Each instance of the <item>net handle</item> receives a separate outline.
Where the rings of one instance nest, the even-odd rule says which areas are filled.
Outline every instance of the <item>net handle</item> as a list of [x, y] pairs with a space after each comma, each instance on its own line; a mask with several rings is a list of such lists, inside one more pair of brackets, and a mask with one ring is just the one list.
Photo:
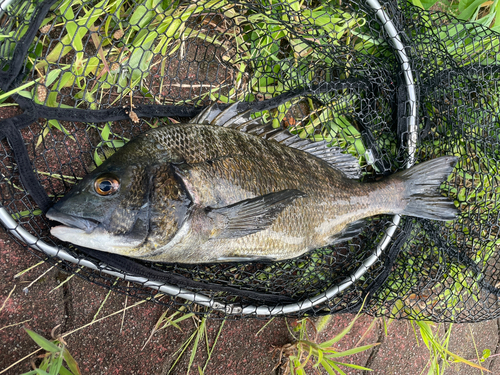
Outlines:
[[[214, 299], [201, 293], [196, 293], [183, 288], [115, 271], [109, 268], [100, 268], [90, 261], [77, 259], [64, 250], [48, 244], [32, 235], [18, 224], [12, 217], [5, 208], [0, 206], [0, 220], [9, 232], [29, 246], [44, 253], [49, 256], [58, 258], [129, 281], [135, 282], [169, 295], [173, 296], [231, 314], [240, 315], [260, 315], [271, 316], [294, 313], [304, 311], [326, 302], [358, 281], [378, 259], [390, 242], [401, 219], [400, 215], [394, 215], [391, 223], [373, 254], [368, 257], [354, 273], [341, 282], [315, 297], [296, 303], [284, 305], [270, 306], [242, 306], [234, 304], [226, 304], [218, 302]], [[372, 8], [386, 31], [400, 62], [404, 76], [408, 97], [408, 147], [409, 157], [406, 167], [410, 168], [414, 163], [417, 138], [417, 98], [410, 61], [401, 38], [394, 24], [377, 0], [367, 0], [367, 4]]]

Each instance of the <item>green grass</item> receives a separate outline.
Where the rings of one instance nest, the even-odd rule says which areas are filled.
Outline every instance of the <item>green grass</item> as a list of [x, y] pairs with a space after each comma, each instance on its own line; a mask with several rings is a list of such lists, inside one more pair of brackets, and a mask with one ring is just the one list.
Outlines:
[[[305, 318], [298, 321], [290, 333], [295, 338], [295, 342], [285, 345], [279, 349], [280, 353], [280, 357], [285, 356], [288, 360], [285, 366], [284, 373], [288, 370], [293, 375], [305, 375], [307, 366], [317, 371], [321, 369], [325, 371], [329, 374], [345, 374], [340, 367], [345, 367], [357, 370], [368, 371], [372, 371], [371, 369], [351, 363], [339, 362], [339, 359], [368, 350], [380, 344], [374, 343], [361, 346], [357, 346], [343, 351], [339, 351], [336, 346], [350, 331], [359, 317], [359, 313], [340, 333], [331, 339], [323, 342], [318, 342], [318, 334], [322, 331], [331, 316], [321, 317], [316, 325], [311, 319]], [[314, 335], [310, 335], [308, 331], [308, 327], [312, 328]]]
[[[498, 151], [488, 143], [488, 137], [496, 136], [498, 123], [495, 119], [500, 112], [498, 94], [491, 90], [491, 95], [470, 99], [460, 91], [467, 87], [457, 78], [453, 90], [447, 98], [443, 96], [442, 100], [449, 100], [450, 110], [446, 113], [439, 113], [438, 105], [432, 102], [432, 95], [426, 105], [429, 118], [433, 119], [435, 125], [430, 130], [430, 136], [420, 142], [416, 154], [427, 159], [444, 155], [454, 155], [459, 157], [459, 163], [442, 188], [442, 192], [453, 200], [462, 213], [457, 220], [439, 227], [447, 246], [466, 248], [468, 256], [474, 261], [480, 270], [484, 271], [497, 252], [500, 242], [497, 229], [491, 224], [500, 213], [500, 181], [497, 170]], [[418, 224], [397, 260], [398, 271], [390, 275], [385, 288], [379, 292], [378, 298], [385, 301], [387, 306], [392, 304], [392, 313], [382, 308], [381, 313], [418, 319], [425, 319], [431, 308], [434, 314], [445, 313], [451, 321], [467, 308], [467, 300], [478, 302], [482, 291], [478, 281], [483, 277], [482, 273], [477, 274], [470, 268], [442, 252], [425, 233]], [[416, 46], [422, 53], [429, 54], [427, 42], [438, 36], [449, 54], [462, 66], [491, 64], [499, 50], [498, 38], [484, 37], [484, 33], [467, 25], [457, 25], [453, 23], [445, 23], [435, 28], [424, 28], [418, 37], [423, 43]], [[456, 1], [417, 1], [412, 2], [427, 9], [444, 10], [462, 20], [469, 20], [500, 32], [500, 2]], [[435, 279], [439, 274], [439, 280], [418, 295], [414, 291], [422, 279]], [[448, 124], [456, 121], [471, 124], [461, 129], [454, 129]], [[439, 101], [441, 93], [438, 85], [434, 90]], [[445, 62], [438, 60], [444, 55], [436, 53], [438, 66]], [[487, 80], [477, 76], [477, 82], [487, 84]]]
[[46, 353], [43, 357], [43, 359], [40, 364], [32, 370], [21, 375], [54, 375], [58, 374], [63, 375], [81, 375], [77, 362], [74, 360], [66, 346], [65, 340], [60, 337], [56, 338], [52, 341], [48, 340], [31, 330], [25, 329], [27, 333]]
[[[132, 93], [131, 89], [137, 87], [142, 98], [154, 103], [161, 103], [160, 91], [167, 73], [167, 62], [174, 54], [182, 52], [187, 42], [210, 43], [226, 51], [221, 62], [232, 67], [235, 77], [226, 94], [222, 84], [214, 87], [199, 96], [181, 100], [176, 104], [199, 104], [208, 99], [227, 103], [258, 98], [270, 98], [285, 92], [299, 83], [304, 87], [312, 85], [317, 78], [312, 68], [320, 60], [324, 66], [341, 66], [326, 53], [331, 45], [354, 45], [359, 50], [368, 50], [379, 43], [366, 35], [364, 16], [340, 11], [333, 3], [319, 5], [311, 9], [301, 1], [255, 3], [255, 8], [236, 7], [227, 1], [202, 1], [188, 5], [170, 1], [149, 0], [140, 5], [116, 0], [96, 1], [92, 3], [66, 0], [57, 9], [55, 13], [42, 22], [41, 29], [48, 27], [62, 35], [59, 42], [50, 44], [47, 37], [40, 37], [30, 56], [32, 67], [38, 72], [39, 78], [26, 83], [16, 90], [22, 95], [50, 107], [69, 107], [58, 100], [58, 92], [71, 89], [73, 98], [80, 100], [79, 106], [97, 109], [101, 100], [113, 98], [109, 105], [115, 105]], [[355, 106], [357, 98], [347, 96], [342, 102], [322, 106], [308, 101], [310, 115], [299, 123], [296, 130], [302, 137], [324, 138], [347, 148], [356, 156], [361, 158], [365, 151], [358, 130], [345, 115], [339, 118], [336, 113], [348, 106]], [[204, 32], [204, 26], [210, 24], [214, 13], [222, 14], [231, 21], [220, 26], [220, 34]], [[280, 126], [291, 106], [286, 104], [269, 113], [275, 126]], [[158, 90], [148, 84], [153, 69], [159, 73], [160, 81]], [[41, 134], [47, 135], [49, 126], [69, 134], [57, 121], [51, 120]], [[319, 100], [331, 101], [328, 94], [321, 94]], [[107, 141], [105, 126], [101, 131], [103, 142]], [[197, 16], [199, 20], [196, 30], [192, 22]], [[94, 157], [97, 165], [102, 161], [96, 153]], [[43, 54], [44, 59], [34, 61]], [[110, 17], [114, 13], [121, 17]], [[330, 73], [326, 71], [327, 82]]]
[[[140, 4], [110, 0], [87, 2], [66, 0], [42, 22], [41, 29], [48, 27], [62, 35], [59, 42], [49, 45], [47, 36], [39, 38], [30, 57], [38, 78], [24, 84], [14, 91], [50, 107], [67, 106], [58, 102], [58, 94], [61, 90], [72, 89], [81, 106], [96, 110], [104, 98], [113, 98], [108, 105], [116, 105], [138, 93], [152, 103], [162, 102], [160, 91], [148, 84], [153, 68], [159, 73], [161, 88], [168, 73], [167, 61], [179, 53], [181, 58], [187, 42], [210, 43], [224, 51], [220, 61], [234, 70], [233, 84], [215, 86], [198, 96], [179, 101], [173, 104], [200, 104], [207, 100], [227, 102], [270, 98], [288, 91], [300, 82], [303, 87], [312, 86], [317, 78], [314, 68], [319, 60], [322, 65], [339, 68], [341, 78], [349, 78], [349, 67], [361, 61], [334, 60], [328, 52], [330, 46], [349, 47], [363, 54], [389, 57], [385, 44], [369, 35], [364, 14], [341, 11], [334, 1], [307, 7], [304, 1], [256, 1], [253, 7], [237, 7], [227, 1], [205, 0], [188, 4], [167, 0], [149, 0]], [[459, 220], [447, 227], [451, 242], [458, 241], [454, 230], [469, 235], [468, 228], [472, 226], [485, 226], [491, 216], [499, 212], [500, 205], [491, 208], [491, 202], [500, 197], [500, 177], [486, 178], [483, 172], [496, 177], [496, 166], [479, 164], [476, 159], [496, 156], [466, 142], [466, 137], [481, 137], [480, 129], [472, 125], [465, 135], [454, 134], [445, 125], [435, 130], [431, 141], [423, 141], [417, 152], [427, 158], [448, 154], [459, 155], [462, 170], [457, 169], [443, 189], [463, 212]], [[310, 99], [304, 101], [306, 113], [300, 120], [290, 120], [291, 110], [298, 100], [263, 113], [276, 126], [288, 125], [291, 132], [316, 140], [325, 139], [334, 146], [342, 147], [359, 159], [360, 166], [366, 166], [370, 159], [358, 125], [344, 113], [359, 107], [358, 98], [347, 93], [333, 102], [330, 94], [319, 94], [316, 102]], [[489, 64], [499, 47], [497, 41], [468, 26], [451, 22], [435, 27], [428, 27], [417, 36], [416, 52], [430, 54], [427, 43], [437, 36], [442, 40], [448, 54], [459, 59], [467, 53], [469, 60], [463, 64]], [[475, 275], [459, 264], [449, 263], [430, 245], [427, 252], [449, 266], [443, 280], [435, 285], [437, 302], [447, 301], [442, 308], [459, 309], [464, 294], [476, 295], [478, 288]], [[445, 10], [461, 20], [470, 20], [496, 30], [500, 25], [500, 2], [456, 1], [414, 1], [414, 5], [425, 8]], [[96, 167], [110, 154], [130, 139], [113, 132], [111, 124], [92, 125], [101, 137], [92, 154]], [[467, 245], [475, 250], [475, 261], [483, 268], [495, 253], [499, 243], [497, 233], [484, 231], [481, 241], [467, 240]], [[386, 131], [376, 135], [378, 146], [392, 156], [397, 154], [397, 139]], [[48, 120], [37, 141], [38, 147], [50, 131], [60, 131], [73, 141], [71, 132], [56, 120]], [[409, 292], [413, 280], [390, 280], [386, 298], [397, 300], [394, 290]], [[418, 258], [406, 257], [399, 260], [399, 267], [407, 267], [410, 275], [418, 264], [429, 274], [435, 270], [424, 268]], [[222, 14], [232, 22], [218, 23], [217, 34], [206, 29], [214, 20], [213, 14]], [[452, 112], [443, 121], [469, 116], [477, 116], [472, 108], [468, 113]], [[498, 113], [499, 97], [490, 97], [487, 105], [492, 113]], [[436, 107], [430, 104], [426, 107], [429, 116], [435, 118], [441, 115]], [[457, 107], [467, 103], [457, 93], [454, 99]], [[19, 212], [15, 218], [31, 216], [39, 213]], [[328, 81], [334, 78], [326, 70], [323, 80]], [[444, 64], [440, 54], [436, 54], [438, 65]], [[1, 100], [15, 92], [0, 95]], [[418, 247], [420, 242], [416, 239], [411, 245]], [[468, 215], [479, 210], [481, 215]], [[44, 53], [44, 59], [34, 61]], [[486, 119], [475, 117], [479, 123]]]
[[[54, 15], [42, 21], [41, 29], [47, 25], [63, 35], [42, 61], [34, 62], [49, 46], [47, 38], [41, 38], [30, 56], [32, 67], [40, 76], [14, 90], [0, 95], [0, 103], [15, 92], [51, 107], [66, 107], [57, 100], [59, 91], [72, 88], [82, 107], [97, 109], [104, 98], [113, 98], [109, 105], [115, 105], [132, 94], [132, 88], [137, 87], [143, 98], [154, 104], [164, 99], [148, 85], [152, 68], [157, 68], [161, 78], [166, 74], [167, 59], [184, 50], [186, 41], [209, 42], [226, 51], [221, 60], [233, 69], [235, 76], [231, 85], [223, 84], [211, 88], [202, 94], [173, 104], [200, 104], [207, 100], [227, 102], [270, 98], [287, 91], [299, 81], [305, 86], [312, 85], [316, 78], [310, 68], [318, 61], [331, 66], [338, 64], [324, 50], [330, 45], [354, 46], [355, 50], [382, 56], [387, 53], [383, 43], [368, 34], [363, 15], [338, 11], [333, 2], [306, 8], [301, 0], [279, 3], [273, 0], [265, 2], [259, 11], [237, 7], [224, 0], [199, 1], [195, 4], [177, 6], [179, 2], [149, 0], [135, 7], [132, 2], [107, 0], [91, 3], [65, 0]], [[398, 259], [398, 266], [408, 271], [405, 275], [415, 275], [415, 270], [432, 275], [437, 272], [436, 266], [427, 266], [429, 257], [435, 259], [435, 264], [445, 264], [447, 268], [431, 291], [434, 297], [410, 293], [417, 280], [416, 276], [400, 279], [391, 277], [380, 295], [388, 304], [393, 303], [393, 310], [384, 312], [394, 316], [404, 315], [418, 320], [414, 324], [430, 351], [429, 374], [441, 374], [454, 360], [479, 368], [480, 366], [455, 355], [448, 350], [451, 328], [441, 337], [425, 319], [422, 310], [432, 304], [437, 311], [460, 313], [465, 297], [478, 298], [477, 276], [464, 266], [444, 258], [436, 246], [429, 246], [424, 252], [411, 252]], [[445, 128], [436, 128], [432, 141], [421, 144], [418, 151], [428, 158], [446, 153], [460, 156], [461, 170], [457, 169], [443, 189], [464, 212], [458, 221], [447, 225], [451, 242], [458, 241], [455, 231], [469, 235], [469, 226], [484, 227], [491, 216], [500, 213], [500, 206], [491, 204], [500, 198], [500, 179], [495, 165], [476, 162], [498, 156], [494, 150], [466, 145], [466, 138]], [[280, 106], [277, 110], [264, 112], [276, 127], [286, 124], [301, 137], [327, 141], [346, 150], [358, 158], [361, 166], [367, 165], [367, 152], [357, 124], [343, 114], [349, 108], [356, 108], [359, 104], [356, 97], [348, 95], [334, 103], [328, 94], [323, 94], [325, 105], [306, 100], [307, 116], [292, 124], [288, 116], [293, 103]], [[320, 343], [307, 330], [322, 331], [308, 319], [301, 319], [294, 328], [295, 342], [281, 349], [292, 374], [304, 374], [307, 364], [331, 373], [342, 373], [340, 365], [362, 370], [361, 366], [338, 362], [338, 358], [370, 349], [375, 343], [339, 352], [333, 346], [349, 332], [356, 319], [333, 339]], [[470, 56], [469, 63], [489, 64], [498, 50], [498, 40], [484, 37], [471, 27], [451, 24], [428, 30], [429, 35], [420, 35], [422, 51], [433, 35], [439, 35], [451, 57]], [[462, 20], [470, 20], [500, 32], [500, 1], [412, 1], [416, 6], [446, 11]], [[179, 323], [188, 319], [195, 320], [196, 328], [178, 350], [179, 354], [171, 369], [191, 347], [188, 373], [194, 362], [194, 357], [205, 339], [209, 356], [201, 373], [205, 370], [215, 345], [208, 347], [206, 318], [198, 318], [181, 310], [168, 316], [166, 311], [160, 318], [150, 335], [167, 328], [180, 329]], [[78, 374], [77, 370], [62, 339], [47, 340], [31, 331], [27, 331], [47, 354], [38, 369], [28, 374]], [[496, 232], [480, 232], [482, 241], [466, 240], [474, 254], [473, 260], [483, 269], [496, 253], [500, 241]], [[93, 155], [95, 164], [99, 165], [106, 156], [96, 151], [102, 148], [117, 149], [130, 139], [112, 132], [110, 123], [94, 126], [102, 138]], [[235, 23], [217, 35], [196, 30], [189, 20], [197, 18], [202, 26], [210, 23], [209, 13], [223, 13]], [[37, 144], [52, 130], [59, 131], [74, 139], [69, 131], [55, 119], [46, 123]], [[396, 139], [384, 133], [376, 142], [392, 155], [396, 155]], [[492, 96], [485, 105], [493, 113], [499, 113], [499, 98]], [[472, 123], [465, 136], [481, 137], [482, 132]], [[417, 248], [427, 241], [422, 233], [423, 241], [413, 241], [406, 246]], [[96, 51], [95, 57], [87, 54], [86, 39]], [[440, 115], [435, 107], [428, 105], [429, 116]], [[15, 219], [40, 213], [18, 212]], [[314, 269], [307, 268], [303, 278], [314, 275]], [[22, 27], [8, 36], [25, 32]], [[278, 38], [285, 49], [272, 42]], [[455, 97], [455, 104], [468, 104]], [[480, 212], [475, 217], [468, 212]], [[126, 26], [122, 18], [129, 18]], [[109, 17], [113, 12], [120, 17]], [[489, 352], [483, 352], [483, 361]], [[456, 44], [463, 37], [464, 43]]]
[[[152, 69], [158, 69], [160, 89], [168, 70], [167, 61], [177, 54], [182, 55], [187, 42], [211, 43], [225, 52], [221, 57], [221, 62], [232, 69], [234, 75], [232, 83], [212, 87], [204, 93], [173, 104], [200, 104], [208, 100], [230, 102], [271, 98], [287, 91], [299, 82], [305, 87], [312, 85], [318, 77], [313, 68], [318, 63], [340, 69], [340, 78], [349, 78], [349, 67], [361, 61], [334, 60], [327, 51], [330, 46], [348, 47], [366, 55], [389, 56], [385, 44], [369, 35], [364, 14], [340, 10], [336, 2], [317, 3], [309, 9], [304, 1], [256, 1], [253, 7], [237, 7], [225, 0], [204, 0], [188, 4], [167, 0], [149, 0], [139, 4], [114, 0], [88, 2], [66, 0], [42, 22], [41, 29], [48, 27], [55, 33], [61, 33], [60, 41], [52, 45], [43, 33], [30, 53], [31, 68], [39, 74], [12, 92], [0, 94], [0, 102], [15, 92], [50, 107], [69, 106], [58, 102], [58, 92], [70, 89], [82, 108], [97, 109], [106, 98], [111, 106], [126, 102], [133, 92], [151, 103], [162, 103], [161, 91], [149, 84]], [[461, 170], [457, 169], [443, 189], [463, 212], [460, 219], [446, 227], [451, 243], [460, 241], [454, 232], [472, 235], [468, 231], [471, 226], [484, 228], [491, 216], [500, 213], [500, 205], [492, 206], [500, 195], [500, 182], [495, 165], [477, 163], [478, 159], [497, 157], [496, 151], [474, 146], [465, 137], [482, 137], [481, 129], [472, 124], [463, 135], [455, 134], [444, 125], [435, 129], [432, 139], [419, 145], [418, 153], [427, 158], [447, 153], [460, 156]], [[276, 127], [289, 123], [291, 132], [317, 140], [325, 139], [333, 145], [341, 147], [357, 157], [361, 166], [368, 165], [368, 150], [362, 139], [359, 126], [345, 114], [350, 108], [359, 108], [358, 98], [347, 93], [333, 102], [330, 94], [320, 94], [317, 101], [305, 100], [306, 114], [299, 121], [289, 120], [293, 102], [264, 113]], [[457, 58], [468, 54], [469, 60], [463, 64], [489, 64], [498, 50], [498, 41], [469, 26], [450, 22], [421, 33], [415, 52], [431, 54], [425, 42], [436, 36], [442, 40], [448, 54]], [[478, 292], [477, 277], [463, 266], [442, 257], [435, 246], [428, 246], [426, 254], [448, 265], [442, 281], [435, 285], [436, 299], [444, 308], [458, 310], [465, 295], [473, 296]], [[414, 5], [425, 8], [445, 10], [461, 20], [468, 20], [500, 31], [500, 1], [429, 1], [413, 0]], [[110, 124], [92, 125], [101, 137], [93, 153], [94, 163], [100, 166], [108, 151], [118, 149], [130, 139], [113, 132]], [[482, 269], [494, 255], [499, 244], [498, 233], [483, 230], [479, 234], [481, 241], [471, 238], [466, 243], [475, 253], [474, 260]], [[469, 116], [481, 124], [487, 114], [476, 115], [476, 109], [488, 106], [490, 113], [498, 113], [499, 98], [492, 96], [489, 100], [464, 114], [455, 109], [442, 121]], [[408, 298], [414, 278], [405, 280], [390, 279], [388, 290], [384, 292], [388, 300], [401, 300], [397, 294], [406, 293]], [[37, 141], [37, 146], [42, 146], [42, 138], [52, 131], [60, 131], [73, 141], [72, 133], [57, 120], [48, 120]], [[436, 269], [423, 267], [418, 255], [398, 259], [399, 267], [406, 267], [411, 276], [418, 265], [422, 271], [432, 274]], [[394, 157], [397, 152], [397, 139], [389, 134], [381, 133], [377, 138], [378, 145]], [[217, 23], [220, 29], [217, 33], [204, 31], [214, 19], [213, 14], [223, 14], [231, 23]], [[15, 219], [38, 215], [38, 211], [30, 212], [24, 211], [16, 214]], [[436, 107], [429, 104], [427, 110], [430, 117], [441, 116]], [[454, 98], [457, 108], [466, 103], [457, 93]], [[25, 29], [19, 24], [19, 29], [2, 38], [24, 33]], [[327, 71], [322, 79], [328, 81], [335, 78]], [[437, 53], [437, 65], [444, 64]], [[417, 247], [422, 243], [416, 240], [411, 245]], [[418, 317], [419, 310], [416, 304], [414, 315]], [[26, 18], [34, 11], [31, 5]]]

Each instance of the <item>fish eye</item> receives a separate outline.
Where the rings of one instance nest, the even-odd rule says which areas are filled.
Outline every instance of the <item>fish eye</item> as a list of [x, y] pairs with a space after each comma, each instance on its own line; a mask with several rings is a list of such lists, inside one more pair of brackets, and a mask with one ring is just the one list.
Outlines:
[[104, 176], [97, 178], [94, 184], [94, 188], [97, 194], [102, 195], [100, 196], [105, 196], [113, 194], [117, 191], [120, 185], [120, 182], [115, 177], [109, 176]]

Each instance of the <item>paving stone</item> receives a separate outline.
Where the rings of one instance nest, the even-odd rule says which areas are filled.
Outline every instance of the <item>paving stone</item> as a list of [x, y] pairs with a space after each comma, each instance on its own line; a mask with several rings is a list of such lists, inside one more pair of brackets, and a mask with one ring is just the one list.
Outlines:
[[[4, 234], [0, 239], [0, 309], [0, 364], [0, 371], [19, 359], [39, 348], [26, 333], [23, 326], [49, 338], [53, 328], [64, 321], [64, 306], [62, 293], [60, 289], [53, 290], [58, 286], [56, 276], [58, 271], [47, 264], [43, 264], [15, 279], [16, 274], [38, 263], [39, 259], [31, 254]], [[30, 370], [29, 361], [25, 361], [13, 374]], [[31, 282], [39, 278], [34, 284], [30, 286]], [[12, 294], [8, 297], [12, 290]]]
[[[25, 325], [48, 338], [54, 326], [61, 325], [57, 332], [68, 332], [90, 323], [100, 308], [97, 319], [119, 311], [125, 306], [125, 296], [114, 292], [108, 294], [107, 289], [73, 276], [64, 286], [53, 290], [68, 276], [56, 269], [52, 269], [31, 286], [27, 294], [22, 291], [29, 283], [48, 270], [51, 266], [43, 264], [17, 279], [13, 279], [15, 274], [37, 263], [39, 259], [0, 231], [0, 308], [15, 284], [16, 288], [0, 313], [0, 371], [38, 348], [22, 329], [23, 325], [1, 328], [30, 319]], [[157, 321], [166, 308], [148, 301], [126, 311], [125, 316], [120, 313], [79, 330], [66, 338], [69, 349], [79, 364], [83, 374], [154, 374], [165, 375], [177, 359], [176, 353], [195, 330], [194, 320], [190, 319], [180, 323], [181, 330], [171, 327], [157, 332], [143, 348]], [[284, 318], [269, 322], [254, 319], [232, 320], [226, 321], [205, 371], [206, 375], [222, 375], [243, 374], [247, 375], [278, 374], [274, 369], [278, 363], [278, 352], [272, 349], [294, 342]], [[374, 356], [372, 350], [339, 359], [343, 362], [364, 366], [372, 354], [369, 367], [375, 370], [371, 374], [389, 375], [394, 374], [419, 374], [427, 363], [430, 354], [421, 339], [417, 340], [408, 321], [393, 321], [388, 328], [388, 336], [384, 337], [382, 325], [378, 324], [366, 334], [360, 345], [376, 342], [382, 338], [383, 342]], [[498, 324], [496, 320], [470, 325], [478, 350], [489, 349], [494, 353], [498, 345]], [[452, 329], [450, 349], [468, 359], [475, 359], [475, 353], [468, 325], [455, 324]], [[370, 326], [373, 318], [363, 314], [344, 338], [333, 346], [340, 351], [354, 347]], [[347, 314], [332, 317], [318, 337], [317, 342], [329, 340], [341, 332], [355, 316]], [[198, 367], [203, 368], [208, 358], [204, 339], [199, 345], [190, 373], [198, 374]], [[170, 373], [174, 375], [187, 373], [191, 350], [190, 346]], [[222, 320], [208, 320], [207, 327], [209, 346], [213, 344]], [[467, 366], [455, 365], [446, 374], [473, 375], [481, 373]], [[30, 370], [29, 359], [4, 374], [17, 375]], [[500, 359], [494, 360], [489, 359], [483, 364], [495, 374], [500, 374]], [[341, 367], [348, 375], [364, 375], [362, 371]], [[128, 297], [127, 306], [137, 303], [137, 299]], [[311, 363], [307, 368], [309, 375], [314, 373]], [[288, 324], [293, 330], [294, 320], [289, 319]]]
[[408, 321], [393, 321], [388, 326], [387, 333], [387, 337], [384, 338], [384, 342], [380, 345], [377, 356], [373, 360], [369, 367], [374, 370], [369, 374], [386, 375], [392, 375], [419, 374], [426, 365], [429, 358], [429, 352], [422, 340], [418, 335], [418, 341]]
[[[489, 349], [493, 354], [499, 340], [497, 321], [493, 320], [471, 324], [456, 324], [452, 325], [449, 349], [452, 352], [464, 358], [473, 362], [478, 363], [477, 357], [481, 357], [484, 349]], [[481, 370], [462, 364], [454, 364], [451, 372], [462, 375], [477, 375], [481, 374]], [[488, 369], [493, 358], [489, 358], [481, 365]], [[499, 368], [500, 364], [497, 364], [497, 371], [493, 372], [495, 374], [500, 374]]]

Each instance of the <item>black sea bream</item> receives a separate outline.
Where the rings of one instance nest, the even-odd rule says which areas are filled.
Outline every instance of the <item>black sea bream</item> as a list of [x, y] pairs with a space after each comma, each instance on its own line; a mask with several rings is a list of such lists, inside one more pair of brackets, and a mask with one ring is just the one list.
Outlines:
[[157, 262], [202, 263], [264, 259], [279, 260], [296, 257], [310, 250], [332, 244], [352, 236], [362, 219], [379, 214], [399, 214], [439, 220], [454, 220], [457, 214], [454, 204], [439, 192], [439, 187], [452, 171], [457, 161], [456, 157], [443, 157], [426, 162], [373, 183], [362, 183], [357, 178], [357, 159], [323, 142], [310, 142], [283, 130], [261, 125], [259, 119], [250, 119], [248, 115], [236, 113], [237, 104], [222, 112], [215, 107], [207, 109], [190, 123], [167, 126], [150, 130], [129, 142], [85, 178], [47, 213], [48, 218], [65, 225], [52, 227], [51, 233], [59, 239], [89, 248]]

